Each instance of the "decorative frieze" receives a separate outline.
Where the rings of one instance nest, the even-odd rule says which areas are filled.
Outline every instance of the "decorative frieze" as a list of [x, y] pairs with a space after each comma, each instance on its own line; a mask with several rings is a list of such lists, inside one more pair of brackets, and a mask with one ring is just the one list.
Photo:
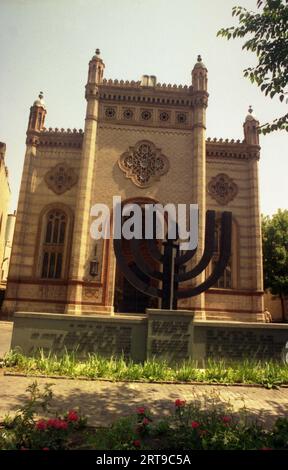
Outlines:
[[192, 130], [192, 110], [189, 112], [177, 110], [158, 108], [157, 106], [143, 107], [131, 103], [131, 106], [102, 105], [99, 118], [101, 122], [114, 122], [121, 125], [125, 124], [141, 126], [159, 126], [160, 128], [167, 127], [190, 129]]

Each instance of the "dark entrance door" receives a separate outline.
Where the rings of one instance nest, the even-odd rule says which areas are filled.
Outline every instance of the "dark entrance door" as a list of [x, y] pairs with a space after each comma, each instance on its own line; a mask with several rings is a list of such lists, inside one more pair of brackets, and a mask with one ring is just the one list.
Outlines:
[[[152, 298], [139, 291], [133, 286], [129, 282], [123, 275], [118, 266], [116, 268], [114, 303], [114, 311], [120, 313], [145, 313], [146, 308], [158, 308], [158, 298]], [[123, 251], [130, 267], [140, 279], [149, 284], [157, 285], [157, 281], [149, 279], [145, 274], [141, 272], [131, 258], [131, 254], [127, 248], [127, 241], [122, 240]], [[142, 253], [145, 259], [146, 257], [145, 248], [142, 246]]]
[[[115, 289], [114, 306], [115, 312], [130, 313], [145, 313], [146, 308], [157, 307], [158, 304], [157, 299], [151, 299], [150, 297], [139, 291], [130, 284], [125, 277], [118, 272], [116, 275], [116, 282]], [[130, 264], [131, 269], [135, 272], [140, 279], [144, 281], [149, 283], [149, 278], [144, 274], [139, 272], [134, 262]]]

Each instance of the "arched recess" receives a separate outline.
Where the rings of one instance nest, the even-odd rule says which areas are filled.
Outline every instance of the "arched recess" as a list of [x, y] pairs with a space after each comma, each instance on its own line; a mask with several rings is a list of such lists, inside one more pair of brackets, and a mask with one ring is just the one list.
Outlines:
[[[239, 289], [239, 232], [237, 220], [233, 216], [232, 221], [232, 231], [231, 252], [231, 256], [228, 264], [223, 274], [212, 288], [219, 289]], [[219, 257], [220, 240], [221, 232], [221, 213], [216, 214], [215, 237], [214, 252], [212, 259], [207, 269], [207, 275], [211, 274], [214, 264], [216, 264]]]
[[69, 270], [70, 258], [73, 232], [74, 216], [72, 209], [68, 206], [62, 203], [52, 203], [43, 208], [39, 216], [37, 240], [34, 257], [34, 275], [36, 279], [51, 280], [55, 281], [67, 279]]
[[[106, 268], [104, 265], [103, 267], [105, 274], [105, 280], [104, 284], [105, 292], [105, 306], [112, 306], [114, 311], [115, 297], [115, 293], [117, 296], [117, 289], [121, 288], [119, 285], [120, 275], [119, 270], [117, 273], [117, 265], [113, 247], [113, 239], [111, 235], [110, 239], [105, 240], [105, 245], [104, 249], [106, 254], [108, 255], [104, 256], [106, 264]], [[122, 205], [132, 203], [141, 205], [148, 204], [159, 204], [159, 201], [155, 199], [147, 197], [135, 197], [133, 198], [129, 198], [122, 201]], [[137, 300], [137, 295], [127, 284], [123, 277], [122, 281], [127, 287], [130, 291], [131, 296], [135, 294]], [[111, 218], [110, 221], [110, 233], [112, 234], [113, 215], [113, 211], [111, 208], [110, 213]], [[140, 294], [138, 298], [140, 303], [144, 300]], [[133, 264], [132, 258], [130, 263]], [[153, 306], [153, 300], [151, 306]]]

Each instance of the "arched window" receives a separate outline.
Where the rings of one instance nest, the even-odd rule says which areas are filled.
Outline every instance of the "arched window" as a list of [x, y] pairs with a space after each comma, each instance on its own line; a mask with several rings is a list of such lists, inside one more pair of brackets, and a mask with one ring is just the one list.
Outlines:
[[67, 215], [61, 210], [54, 209], [46, 214], [42, 250], [42, 258], [41, 277], [45, 279], [60, 279], [63, 275], [66, 236], [67, 228]]

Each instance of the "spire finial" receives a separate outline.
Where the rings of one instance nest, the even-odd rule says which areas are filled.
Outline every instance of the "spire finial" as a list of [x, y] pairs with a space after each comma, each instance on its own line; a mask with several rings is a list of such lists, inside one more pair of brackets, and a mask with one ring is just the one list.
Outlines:
[[251, 115], [253, 113], [253, 109], [251, 105], [249, 105], [248, 111]]
[[43, 91], [40, 91], [40, 92], [38, 96], [40, 100], [43, 99], [44, 96]]
[[98, 48], [96, 48], [95, 53], [97, 56], [100, 56], [100, 49]]
[[202, 58], [200, 54], [197, 56], [197, 61], [200, 62], [202, 62]]

